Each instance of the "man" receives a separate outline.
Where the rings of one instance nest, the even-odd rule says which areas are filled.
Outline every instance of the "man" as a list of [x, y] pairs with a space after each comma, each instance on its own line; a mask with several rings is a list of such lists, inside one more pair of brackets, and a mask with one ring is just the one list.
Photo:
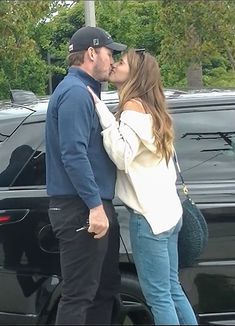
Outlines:
[[120, 286], [120, 275], [118, 267], [119, 245], [119, 227], [112, 202], [115, 184], [116, 170], [114, 165], [105, 152], [102, 141], [101, 128], [94, 106], [93, 100], [87, 89], [88, 84], [100, 97], [101, 81], [107, 81], [113, 64], [112, 53], [125, 50], [125, 45], [114, 42], [109, 34], [101, 28], [89, 27], [83, 27], [76, 32], [70, 40], [68, 61], [70, 67], [67, 75], [57, 87], [50, 99], [47, 116], [46, 127], [46, 152], [47, 190], [50, 197], [49, 215], [53, 230], [59, 240], [61, 269], [63, 279], [61, 299], [59, 303], [56, 324], [109, 324], [117, 322], [116, 316], [114, 316], [115, 302]]

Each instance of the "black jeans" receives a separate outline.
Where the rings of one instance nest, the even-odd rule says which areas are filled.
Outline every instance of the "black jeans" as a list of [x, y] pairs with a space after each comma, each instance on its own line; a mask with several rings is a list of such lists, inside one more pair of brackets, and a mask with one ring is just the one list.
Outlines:
[[119, 226], [114, 208], [111, 201], [103, 201], [104, 208], [109, 220], [110, 225], [108, 233], [102, 239], [94, 239], [92, 235], [85, 230], [78, 232], [75, 230], [85, 225], [89, 214], [89, 210], [82, 200], [78, 197], [65, 198], [53, 197], [50, 200], [49, 216], [55, 236], [59, 239], [61, 271], [63, 280], [61, 298], [59, 304], [57, 313], [56, 324], [71, 324], [86, 325], [97, 324], [108, 325], [118, 323], [118, 294], [120, 290], [119, 249]]

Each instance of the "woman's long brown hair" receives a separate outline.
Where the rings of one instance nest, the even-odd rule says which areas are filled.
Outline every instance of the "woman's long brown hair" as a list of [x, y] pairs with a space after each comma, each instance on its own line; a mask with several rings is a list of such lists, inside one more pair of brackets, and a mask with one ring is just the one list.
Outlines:
[[169, 115], [162, 86], [159, 67], [155, 58], [150, 54], [146, 52], [138, 52], [132, 48], [124, 55], [127, 55], [127, 59], [130, 69], [130, 74], [128, 79], [121, 87], [119, 91], [119, 109], [116, 116], [119, 119], [125, 104], [132, 99], [140, 99], [146, 112], [152, 115], [153, 121], [153, 132], [155, 137], [156, 153], [161, 159], [165, 158], [166, 162], [168, 163], [173, 153], [173, 128], [171, 116]]

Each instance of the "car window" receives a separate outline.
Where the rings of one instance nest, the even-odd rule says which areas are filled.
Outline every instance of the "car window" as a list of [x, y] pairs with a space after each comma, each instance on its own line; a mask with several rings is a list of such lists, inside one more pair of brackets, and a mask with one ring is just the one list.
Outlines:
[[13, 180], [11, 182], [10, 186], [14, 187], [19, 186], [28, 186], [41, 185], [45, 185], [46, 183], [46, 177], [45, 156], [45, 152], [44, 152], [40, 150], [33, 151], [33, 155], [29, 158], [25, 164], [23, 164], [20, 170]]
[[[24, 107], [15, 106], [14, 108], [10, 103], [4, 104], [4, 105], [0, 103], [0, 122], [1, 120], [0, 129], [0, 143], [8, 139], [15, 131], [33, 112], [33, 111]], [[8, 118], [11, 117], [10, 119]]]
[[182, 172], [186, 180], [190, 181], [213, 180], [230, 180], [235, 178], [235, 107], [233, 110], [229, 109], [213, 110], [202, 110], [198, 112], [194, 110], [187, 112], [177, 112], [177, 110], [172, 114], [175, 128], [175, 144]]
[[44, 129], [45, 125], [43, 121], [38, 123], [26, 123], [21, 125], [13, 134], [10, 138], [0, 145], [1, 162], [0, 171], [0, 187], [21, 186], [27, 186], [39, 184], [45, 184], [45, 152], [43, 143]]

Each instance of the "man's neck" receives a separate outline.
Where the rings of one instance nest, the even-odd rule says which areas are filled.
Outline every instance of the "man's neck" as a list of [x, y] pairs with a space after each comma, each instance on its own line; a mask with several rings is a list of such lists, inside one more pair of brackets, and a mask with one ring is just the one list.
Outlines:
[[88, 74], [93, 78], [95, 79], [95, 78], [93, 74], [93, 73], [92, 69], [87, 65], [83, 64], [81, 65], [73, 65], [72, 67], [78, 68], [82, 70]]

